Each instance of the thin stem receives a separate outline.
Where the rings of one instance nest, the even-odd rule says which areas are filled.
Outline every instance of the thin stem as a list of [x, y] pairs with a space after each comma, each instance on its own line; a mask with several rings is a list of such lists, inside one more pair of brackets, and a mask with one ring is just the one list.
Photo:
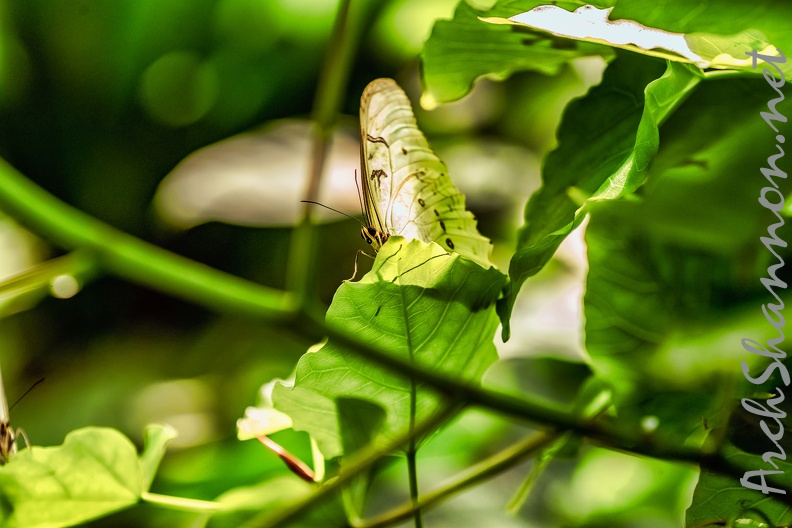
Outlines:
[[[333, 127], [337, 119], [342, 96], [346, 91], [352, 57], [360, 38], [362, 25], [359, 20], [363, 2], [357, 2], [353, 12], [351, 0], [341, 0], [316, 93], [311, 117], [314, 122], [311, 161], [308, 183], [303, 201], [316, 201], [325, 169]], [[292, 235], [292, 244], [290, 249], [288, 273], [288, 289], [296, 294], [297, 302], [301, 305], [307, 303], [315, 290], [316, 269], [315, 246], [315, 230], [311, 220], [312, 204], [303, 203], [303, 216]]]
[[[416, 460], [418, 439], [415, 433], [415, 424], [417, 412], [417, 379], [411, 375], [410, 381], [409, 416], [409, 434], [410, 438], [408, 447], [406, 452], [410, 498], [414, 508], [413, 513], [415, 528], [423, 528], [421, 511], [417, 504], [419, 494], [418, 485], [417, 462]], [[411, 329], [409, 325], [405, 324], [405, 330], [410, 364], [415, 365], [414, 347], [412, 342]], [[406, 321], [409, 319], [406, 309], [408, 303], [406, 299], [402, 298], [403, 320]]]
[[143, 492], [141, 498], [147, 502], [170, 509], [181, 511], [186, 511], [198, 513], [213, 513], [222, 510], [220, 503], [188, 498], [169, 496], [147, 492]]
[[204, 306], [210, 309], [258, 317], [273, 322], [292, 319], [296, 312], [296, 304], [290, 294], [247, 281], [167, 251], [120, 231], [59, 200], [23, 176], [6, 162], [0, 158], [0, 209], [60, 246], [70, 249], [82, 249], [94, 258], [98, 267], [130, 281]]
[[455, 494], [479, 483], [515, 466], [526, 458], [549, 444], [560, 435], [556, 432], [545, 432], [529, 437], [470, 467], [449, 483], [432, 492], [422, 496], [409, 504], [403, 505], [375, 518], [367, 520], [355, 525], [355, 528], [380, 528], [393, 525], [408, 518], [420, 508], [430, 507]]
[[[412, 511], [416, 528], [422, 528], [423, 526], [420, 506], [418, 505], [419, 495], [416, 457], [417, 453], [416, 436], [411, 434], [408, 448], [406, 453], [411, 504], [412, 504]], [[414, 433], [414, 419], [415, 407], [414, 403], [415, 393], [411, 394], [411, 405], [410, 428], [411, 433]], [[415, 386], [414, 380], [411, 385]]]
[[250, 522], [249, 526], [257, 526], [261, 528], [271, 528], [284, 525], [289, 522], [300, 517], [310, 507], [314, 507], [322, 500], [337, 492], [352, 479], [357, 475], [366, 470], [386, 455], [394, 453], [408, 443], [413, 436], [420, 436], [436, 428], [457, 412], [458, 407], [449, 405], [443, 407], [431, 417], [420, 423], [417, 423], [413, 434], [406, 433], [379, 449], [371, 448], [356, 456], [352, 457], [342, 469], [339, 475], [321, 485], [318, 489], [309, 495], [293, 503], [274, 515], [271, 511], [264, 512], [256, 519]]

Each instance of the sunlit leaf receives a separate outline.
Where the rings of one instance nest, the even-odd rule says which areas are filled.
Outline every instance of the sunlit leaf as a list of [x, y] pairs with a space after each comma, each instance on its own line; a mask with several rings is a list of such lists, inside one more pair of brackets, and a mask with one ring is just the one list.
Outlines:
[[[613, 8], [600, 9], [591, 5], [584, 5], [572, 11], [553, 5], [542, 5], [529, 11], [517, 13], [507, 18], [487, 17], [482, 20], [496, 24], [514, 24], [548, 32], [561, 37], [607, 45], [652, 56], [689, 63], [701, 68], [738, 69], [754, 72], [751, 58], [745, 55], [746, 50], [758, 50], [765, 54], [776, 55], [775, 47], [761, 33], [754, 31], [729, 36], [705, 33], [684, 34], [667, 31], [660, 28], [646, 26], [633, 20], [615, 19], [610, 15]], [[508, 5], [529, 4], [534, 2], [512, 2]], [[663, 22], [670, 21], [666, 17]], [[788, 64], [784, 69], [790, 69]]]
[[[667, 31], [687, 34], [686, 38], [694, 51], [702, 55], [720, 53], [724, 54], [716, 58], [728, 66], [731, 60], [740, 58], [754, 45], [754, 49], [764, 49], [763, 42], [781, 50], [792, 49], [792, 39], [787, 21], [792, 14], [792, 5], [784, 2], [714, 0], [698, 4], [693, 13], [689, 3], [684, 0], [663, 0], [661, 4], [642, 2], [616, 2], [611, 16], [612, 20], [623, 19], [634, 20], [644, 25], [663, 29]], [[788, 62], [780, 67], [787, 72], [792, 68], [792, 63]], [[774, 48], [770, 55], [776, 55]]]
[[[345, 283], [338, 289], [327, 315], [327, 322], [404, 359], [412, 359], [422, 367], [441, 371], [457, 378], [475, 382], [497, 357], [492, 339], [497, 323], [493, 304], [503, 284], [504, 276], [493, 268], [487, 270], [454, 254], [447, 253], [437, 245], [391, 237], [378, 253], [372, 271], [356, 283]], [[340, 396], [368, 400], [383, 407], [388, 414], [377, 443], [393, 439], [407, 430], [409, 419], [410, 380], [381, 368], [375, 362], [339, 347], [331, 339], [321, 350], [304, 355], [299, 362], [294, 390], [279, 385], [272, 394], [275, 407], [293, 417], [295, 429], [308, 431], [317, 441], [325, 456], [329, 458], [343, 453], [334, 400]], [[419, 385], [417, 393], [417, 419], [422, 420], [436, 410], [440, 403], [437, 394]]]
[[76, 524], [136, 504], [144, 490], [143, 476], [135, 447], [126, 437], [112, 429], [86, 428], [69, 433], [61, 447], [36, 447], [22, 451], [6, 466], [0, 470], [0, 491], [6, 514], [5, 526], [23, 528], [66, 526]]
[[[575, 58], [585, 56], [597, 56], [612, 57], [612, 51], [604, 46], [558, 38], [543, 32], [518, 31], [508, 27], [488, 23], [479, 19], [486, 12], [477, 10], [466, 1], [461, 0], [452, 20], [438, 20], [422, 52], [425, 93], [421, 101], [422, 107], [430, 109], [441, 103], [457, 100], [468, 93], [476, 79], [482, 76], [495, 79], [504, 79], [518, 71], [536, 71], [550, 75], [556, 74], [563, 65]], [[520, 12], [496, 8], [486, 13], [488, 17]], [[546, 2], [523, 2], [532, 6], [542, 5]]]

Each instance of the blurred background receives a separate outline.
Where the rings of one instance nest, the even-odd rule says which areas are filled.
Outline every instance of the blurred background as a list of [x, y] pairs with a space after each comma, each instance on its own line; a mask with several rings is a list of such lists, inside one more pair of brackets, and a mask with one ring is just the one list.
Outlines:
[[[298, 217], [310, 161], [308, 121], [338, 4], [337, 0], [0, 0], [0, 155], [29, 178], [64, 201], [109, 224], [176, 253], [271, 287], [283, 288], [291, 228]], [[210, 500], [230, 489], [290, 473], [256, 442], [237, 442], [235, 422], [256, 399], [260, 385], [274, 377], [286, 377], [313, 339], [254, 321], [219, 314], [111, 277], [102, 277], [85, 285], [76, 295], [57, 298], [36, 283], [22, 296], [0, 298], [0, 357], [7, 394], [11, 403], [39, 378], [47, 378], [11, 412], [12, 424], [24, 428], [33, 445], [59, 445], [70, 430], [92, 425], [118, 428], [140, 445], [145, 424], [166, 421], [178, 429], [153, 491]], [[419, 52], [436, 19], [451, 17], [457, 0], [370, 0], [362, 44], [357, 48], [321, 196], [323, 204], [360, 216], [353, 175], [358, 162], [358, 105], [364, 85], [378, 77], [395, 77], [413, 101], [419, 123], [479, 219], [479, 229], [495, 242], [495, 260], [506, 271], [526, 199], [538, 186], [540, 157], [554, 145], [554, 130], [564, 105], [597, 81], [605, 63], [583, 60], [552, 78], [526, 72], [499, 83], [480, 80], [467, 98], [427, 113], [416, 106], [421, 92]], [[636, 500], [635, 471], [646, 480], [691, 477], [661, 463], [635, 469], [624, 455], [593, 453], [589, 469], [558, 468], [568, 487], [543, 489], [522, 519], [504, 514], [505, 504], [526, 474], [525, 466], [476, 490], [426, 518], [432, 526], [525, 526], [548, 526], [548, 514], [578, 520], [600, 507], [623, 508], [623, 500]], [[580, 311], [585, 254], [579, 236], [570, 240], [522, 298], [514, 319], [514, 338], [499, 351], [505, 359], [527, 354], [581, 358]], [[427, 484], [436, 482], [507, 443], [524, 431], [495, 417], [474, 413], [462, 418], [426, 450]], [[355, 221], [318, 209], [321, 260], [318, 295], [328, 304], [341, 281], [351, 275], [356, 250], [365, 248]], [[9, 278], [66, 253], [3, 215], [0, 219], [0, 277]], [[194, 517], [143, 506], [92, 523], [96, 526], [194, 526]], [[590, 497], [607, 457], [622, 483], [610, 497]], [[518, 392], [531, 374], [510, 369], [506, 362], [491, 372], [491, 382]], [[275, 439], [309, 460], [307, 438], [284, 431]], [[587, 376], [587, 368], [569, 363], [570, 389]], [[654, 498], [654, 508], [679, 507], [678, 497]], [[396, 494], [407, 492], [403, 474], [390, 476]], [[537, 388], [557, 398], [566, 391], [564, 384]]]

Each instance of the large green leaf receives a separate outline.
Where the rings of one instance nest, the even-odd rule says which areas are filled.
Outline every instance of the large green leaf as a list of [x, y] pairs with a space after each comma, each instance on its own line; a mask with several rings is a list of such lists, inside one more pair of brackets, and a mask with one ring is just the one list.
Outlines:
[[[663, 127], [664, 143], [650, 171], [650, 181], [642, 190], [640, 199], [599, 204], [591, 212], [592, 220], [587, 230], [589, 266], [585, 303], [587, 348], [596, 371], [608, 379], [630, 384], [643, 377], [657, 378], [670, 369], [678, 383], [685, 377], [681, 364], [666, 363], [662, 369], [656, 354], [668, 352], [669, 343], [686, 341], [682, 334], [698, 327], [724, 323], [717, 315], [728, 316], [734, 329], [738, 318], [728, 309], [735, 302], [734, 292], [767, 294], [757, 276], [769, 255], [759, 240], [775, 217], [757, 203], [760, 190], [767, 182], [759, 169], [767, 164], [766, 156], [774, 151], [775, 135], [759, 115], [772, 91], [762, 79], [704, 84]], [[712, 362], [705, 370], [721, 369], [714, 356], [706, 355]], [[763, 319], [759, 310], [752, 310], [753, 320], [761, 325]], [[703, 364], [692, 368], [693, 385]], [[724, 369], [733, 371], [731, 363]]]
[[146, 452], [143, 456], [146, 476], [142, 470], [135, 446], [124, 436], [115, 430], [103, 428], [85, 428], [70, 433], [60, 447], [35, 447], [22, 451], [0, 470], [0, 498], [2, 502], [3, 526], [10, 528], [23, 528], [71, 526], [134, 505], [146, 490], [165, 443], [172, 437], [169, 427], [153, 426], [148, 431]]
[[[744, 35], [751, 34], [781, 50], [792, 49], [792, 33], [788, 22], [792, 16], [792, 4], [786, 2], [745, 0], [736, 1], [726, 0], [711, 0], [707, 2], [696, 4], [695, 9], [691, 10], [691, 3], [684, 0], [661, 0], [653, 3], [623, 1], [617, 2], [611, 15], [611, 19], [628, 19], [635, 20], [645, 25], [661, 28], [669, 31], [690, 34], [688, 38], [692, 47], [705, 48], [714, 44], [700, 33], [725, 36], [731, 36], [727, 42], [740, 43], [735, 35], [740, 34]], [[792, 62], [788, 61], [782, 68], [787, 72], [792, 68]], [[749, 49], [745, 48], [739, 53], [743, 53]]]
[[[662, 10], [651, 4], [632, 2], [618, 2], [612, 14], [608, 5], [599, 9], [594, 5], [543, 5], [535, 8], [536, 2], [523, 0], [498, 1], [497, 6], [482, 19], [490, 23], [515, 25], [540, 31], [547, 31], [559, 37], [577, 41], [598, 43], [647, 55], [693, 64], [701, 68], [732, 69], [754, 72], [751, 58], [745, 55], [747, 50], [760, 50], [769, 55], [776, 55], [776, 47], [784, 48], [789, 36], [778, 31], [779, 27], [773, 19], [779, 15], [774, 10], [760, 9], [758, 22], [753, 16], [741, 20], [736, 24], [724, 24], [723, 12], [697, 11], [691, 16], [689, 5], [676, 5], [676, 9]], [[747, 7], [754, 8], [746, 3], [735, 10], [742, 15]], [[785, 71], [792, 71], [792, 62], [781, 65]], [[642, 24], [631, 16], [652, 22]], [[766, 36], [765, 29], [772, 35], [772, 39]], [[683, 28], [671, 31], [668, 27]], [[626, 7], [640, 5], [638, 9]], [[687, 21], [680, 25], [679, 20]]]
[[[774, 499], [786, 499], [782, 494], [764, 494], [758, 490], [743, 487], [738, 477], [725, 475], [709, 471], [702, 471], [694, 493], [692, 503], [686, 513], [686, 525], [695, 528], [709, 526], [744, 526], [748, 528], [763, 528], [768, 526], [767, 522], [773, 522], [772, 526], [789, 526], [792, 522], [792, 510], [786, 501], [782, 502]], [[762, 454], [747, 453], [728, 444], [723, 451], [725, 458], [745, 471], [773, 470], [772, 466], [762, 461]], [[777, 488], [778, 484], [767, 482], [768, 487], [790, 492], [790, 475], [792, 475], [792, 464], [775, 458], [779, 470], [783, 471], [784, 475], [778, 475], [786, 485], [782, 488]], [[759, 477], [752, 477], [748, 479], [752, 484], [761, 485]]]
[[739, 362], [763, 359], [745, 352], [739, 342], [744, 337], [760, 340], [775, 335], [760, 311], [761, 299], [744, 304], [753, 297], [765, 298], [769, 295], [759, 280], [771, 255], [759, 241], [776, 218], [756, 202], [761, 189], [767, 182], [760, 170], [775, 150], [775, 136], [760, 115], [774, 91], [761, 79], [740, 79], [726, 82], [704, 83], [662, 127], [664, 142], [649, 172], [649, 182], [630, 200], [602, 202], [591, 208], [591, 219], [586, 232], [589, 266], [585, 299], [586, 345], [594, 372], [615, 389], [620, 424], [636, 426], [645, 415], [659, 418], [659, 432], [684, 442], [695, 430], [698, 443], [709, 428], [722, 426], [729, 418], [734, 399], [742, 394], [734, 378], [741, 377]]
[[[391, 237], [378, 253], [372, 270], [357, 283], [345, 283], [339, 288], [327, 313], [327, 323], [353, 333], [360, 338], [404, 359], [411, 359], [424, 368], [436, 370], [466, 381], [478, 381], [485, 370], [497, 358], [493, 337], [498, 322], [494, 312], [494, 305], [506, 278], [493, 267], [487, 270], [455, 254], [445, 252], [440, 246], [415, 240], [408, 242], [400, 237]], [[351, 352], [329, 341], [319, 351], [306, 353], [298, 363], [295, 385], [291, 390], [280, 384], [273, 392], [273, 401], [277, 409], [291, 416], [295, 429], [309, 432], [329, 459], [343, 453], [335, 400], [342, 397], [367, 400], [386, 409], [386, 419], [376, 440], [380, 444], [406, 432], [410, 419], [411, 380], [384, 369], [373, 361]], [[423, 419], [435, 411], [441, 402], [437, 394], [419, 384], [417, 388], [417, 420]]]
[[[422, 100], [423, 107], [430, 108], [439, 103], [454, 101], [466, 95], [477, 78], [483, 76], [499, 79], [503, 79], [518, 71], [536, 71], [550, 75], [556, 74], [562, 66], [572, 59], [583, 56], [600, 55], [611, 57], [613, 51], [603, 46], [559, 38], [547, 33], [523, 30], [486, 23], [478, 18], [486, 13], [478, 11], [465, 1], [461, 0], [452, 20], [438, 20], [422, 52], [424, 80], [426, 90]], [[506, 16], [520, 11], [496, 8], [487, 12], [487, 16]], [[523, 10], [541, 5], [545, 2], [532, 0], [521, 4]], [[560, 2], [572, 9], [580, 4], [573, 2]]]
[[526, 224], [520, 229], [517, 250], [510, 263], [510, 292], [499, 302], [498, 311], [503, 324], [503, 339], [509, 338], [509, 319], [516, 296], [525, 280], [539, 271], [550, 259], [560, 243], [583, 220], [582, 200], [614, 199], [634, 191], [643, 183], [659, 145], [659, 125], [693, 90], [700, 78], [695, 68], [677, 63], [668, 63], [664, 71], [661, 62], [623, 53], [606, 70], [601, 84], [567, 107], [558, 134], [559, 146], [547, 156], [543, 170], [543, 186], [529, 201], [525, 214]]

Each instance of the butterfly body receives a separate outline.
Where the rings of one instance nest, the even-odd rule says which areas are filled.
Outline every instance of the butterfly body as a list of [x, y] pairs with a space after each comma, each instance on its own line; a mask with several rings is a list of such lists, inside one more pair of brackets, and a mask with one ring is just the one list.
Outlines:
[[6, 398], [1, 373], [0, 375], [0, 465], [6, 464], [17, 451], [16, 439], [16, 435], [13, 429], [10, 425], [9, 418], [9, 410]]
[[465, 209], [465, 199], [450, 180], [446, 166], [434, 153], [417, 125], [407, 96], [392, 79], [376, 79], [367, 86], [361, 98], [361, 170], [362, 204], [368, 225], [363, 229], [362, 236], [376, 251], [393, 235], [437, 243], [446, 249], [457, 252], [487, 268], [491, 266], [489, 258], [492, 243], [477, 232], [475, 216]]
[[8, 422], [0, 422], [0, 465], [4, 465], [9, 461], [11, 457], [17, 453], [16, 435]]

